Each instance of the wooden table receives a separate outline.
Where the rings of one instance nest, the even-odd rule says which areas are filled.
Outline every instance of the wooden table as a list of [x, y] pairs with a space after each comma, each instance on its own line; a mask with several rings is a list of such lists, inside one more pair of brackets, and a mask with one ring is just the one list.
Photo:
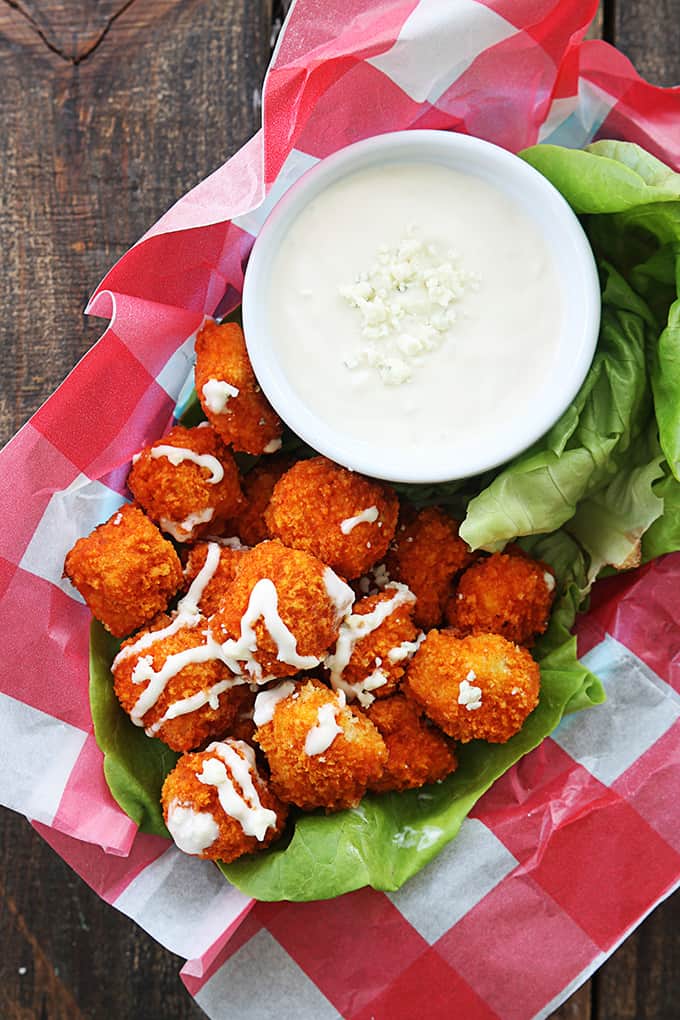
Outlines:
[[[96, 339], [102, 326], [81, 314], [87, 297], [108, 267], [179, 196], [219, 165], [257, 129], [260, 115], [260, 87], [270, 52], [272, 29], [280, 19], [284, 3], [265, 0], [0, 0], [0, 164], [4, 181], [0, 195], [0, 249], [4, 265], [4, 310], [0, 325], [0, 443], [9, 438], [49, 394]], [[177, 980], [180, 962], [93, 894], [30, 829], [23, 819], [4, 811], [0, 822], [0, 1016], [5, 1020], [139, 1019], [165, 1016], [178, 1020], [203, 1016]], [[669, 1020], [679, 1015], [680, 897], [658, 908], [598, 973], [554, 1015], [562, 1020]], [[680, 81], [680, 0], [609, 0], [595, 28], [631, 57], [641, 72], [657, 84]]]

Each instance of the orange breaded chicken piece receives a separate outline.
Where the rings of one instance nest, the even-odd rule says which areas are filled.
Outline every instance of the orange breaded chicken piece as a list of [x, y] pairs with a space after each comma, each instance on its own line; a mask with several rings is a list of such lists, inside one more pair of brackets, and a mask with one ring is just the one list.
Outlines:
[[[175, 751], [191, 750], [203, 744], [208, 738], [224, 735], [235, 721], [242, 705], [241, 694], [234, 694], [234, 676], [220, 660], [205, 655], [207, 622], [174, 629], [172, 619], [160, 629], [156, 625], [124, 643], [112, 666], [115, 692], [122, 707], [138, 725], [142, 725], [149, 736], [156, 736]], [[157, 696], [153, 697], [155, 680], [154, 673], [164, 678]]]
[[195, 541], [198, 536], [212, 532], [222, 521], [238, 512], [243, 502], [236, 463], [213, 429], [208, 426], [189, 428], [175, 426], [169, 433], [141, 451], [134, 459], [128, 479], [128, 485], [136, 500], [159, 526], [179, 542]]
[[272, 536], [265, 522], [264, 515], [270, 501], [275, 485], [293, 464], [293, 459], [286, 454], [263, 458], [241, 479], [245, 503], [238, 516], [226, 522], [224, 532], [235, 534], [248, 546], [254, 546]]
[[398, 501], [395, 492], [388, 486], [345, 469], [322, 456], [297, 462], [276, 484], [264, 518], [271, 535], [291, 547], [302, 549], [316, 556], [347, 579], [357, 578], [384, 556], [395, 532], [398, 513]]
[[417, 625], [426, 630], [439, 626], [442, 620], [453, 578], [472, 561], [473, 557], [464, 541], [458, 536], [458, 524], [441, 509], [436, 507], [428, 507], [415, 514], [406, 511], [398, 527], [396, 535], [385, 561], [388, 575], [393, 579], [407, 584], [417, 597], [414, 620]]
[[339, 637], [332, 655], [326, 660], [332, 687], [343, 690], [349, 702], [357, 698], [361, 706], [367, 706], [376, 698], [387, 697], [395, 692], [409, 660], [418, 648], [418, 630], [412, 621], [416, 597], [402, 585], [390, 585], [384, 592], [362, 598], [353, 605], [352, 612], [341, 624]]
[[164, 783], [161, 798], [165, 822], [178, 848], [188, 854], [229, 863], [244, 855], [264, 849], [281, 835], [287, 815], [287, 806], [280, 802], [257, 768], [254, 749], [241, 741], [229, 738], [211, 744], [202, 752], [183, 755]]
[[439, 730], [425, 718], [416, 703], [400, 694], [374, 703], [367, 711], [368, 717], [380, 733], [387, 747], [388, 759], [382, 776], [370, 784], [370, 790], [379, 793], [417, 788], [426, 784], [442, 780], [457, 769], [457, 760], [451, 741]]
[[375, 782], [382, 773], [387, 757], [384, 741], [378, 731], [366, 717], [346, 706], [342, 692], [332, 692], [318, 681], [312, 679], [274, 706], [273, 719], [256, 730], [255, 738], [265, 754], [271, 771], [272, 787], [280, 798], [305, 810], [324, 807], [328, 813], [355, 806], [364, 795], [369, 784]]
[[[203, 589], [198, 602], [198, 608], [204, 616], [209, 617], [218, 611], [229, 588], [236, 574], [238, 566], [248, 550], [219, 545], [219, 561], [214, 572]], [[205, 564], [209, 546], [208, 542], [199, 542], [190, 549], [184, 569], [185, 584], [190, 585], [196, 578]]]
[[251, 365], [241, 327], [235, 323], [218, 324], [209, 320], [199, 331], [196, 342], [195, 386], [204, 413], [224, 441], [236, 450], [256, 455], [274, 452], [280, 448], [282, 429], [280, 420], [262, 393]]
[[292, 675], [319, 664], [337, 638], [339, 625], [353, 602], [354, 595], [350, 588], [318, 559], [302, 551], [287, 548], [277, 541], [266, 541], [245, 553], [219, 611], [210, 620], [211, 630], [218, 641], [232, 640], [226, 651], [257, 681]]
[[65, 574], [83, 597], [94, 616], [116, 637], [124, 637], [139, 629], [165, 609], [182, 584], [181, 564], [172, 544], [163, 537], [158, 529], [139, 508], [126, 504], [89, 535], [78, 540], [65, 559]]
[[527, 650], [495, 634], [480, 634], [460, 638], [448, 633], [434, 630], [429, 633], [410, 664], [403, 689], [447, 735], [462, 742], [478, 739], [503, 744], [521, 729], [526, 719], [538, 703], [540, 676], [538, 665]]
[[505, 552], [497, 553], [479, 561], [467, 569], [460, 578], [455, 595], [448, 602], [446, 615], [447, 621], [460, 633], [497, 633], [519, 644], [529, 644], [547, 628], [555, 590], [555, 579], [552, 570], [545, 564], [523, 555]]

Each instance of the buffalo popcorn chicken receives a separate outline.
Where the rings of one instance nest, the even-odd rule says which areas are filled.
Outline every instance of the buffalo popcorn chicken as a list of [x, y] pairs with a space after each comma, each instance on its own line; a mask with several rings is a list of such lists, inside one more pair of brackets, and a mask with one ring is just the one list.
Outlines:
[[340, 623], [355, 598], [352, 590], [328, 567], [315, 557], [299, 550], [289, 549], [276, 540], [261, 543], [245, 555], [220, 609], [211, 619], [211, 630], [217, 640], [228, 643], [227, 656], [257, 682], [288, 676], [316, 667], [321, 663], [338, 636]]
[[205, 617], [209, 617], [218, 611], [235, 576], [238, 568], [248, 550], [244, 547], [223, 544], [220, 540], [209, 542], [199, 542], [190, 549], [184, 569], [185, 582], [193, 582], [207, 562], [211, 544], [216, 545], [219, 549], [217, 566], [200, 594], [198, 608]]
[[83, 597], [95, 617], [116, 637], [123, 637], [142, 627], [165, 609], [182, 584], [181, 564], [172, 544], [163, 537], [156, 526], [137, 507], [125, 505], [86, 537], [79, 539], [66, 557], [64, 573]]
[[507, 552], [494, 554], [470, 566], [460, 578], [455, 595], [447, 602], [446, 621], [460, 633], [497, 633], [519, 644], [528, 644], [547, 627], [556, 587], [554, 574], [547, 565], [522, 555]]
[[175, 768], [167, 777], [163, 785], [162, 800], [165, 821], [177, 846], [186, 853], [227, 863], [249, 853], [264, 849], [281, 835], [287, 815], [287, 808], [275, 795], [257, 769], [254, 749], [242, 741], [227, 739], [220, 742], [213, 742], [202, 752], [183, 755]]
[[463, 743], [476, 739], [503, 744], [517, 733], [538, 703], [540, 680], [539, 667], [527, 650], [495, 634], [473, 635], [460, 639], [451, 634], [434, 630], [429, 633], [410, 664], [404, 690], [446, 734]]
[[429, 721], [416, 703], [400, 694], [376, 702], [367, 711], [368, 717], [380, 733], [387, 747], [388, 759], [380, 779], [371, 781], [370, 790], [379, 793], [417, 788], [429, 783], [441, 781], [457, 769], [457, 761], [452, 742]]
[[218, 324], [209, 320], [199, 331], [196, 342], [196, 359], [195, 374], [196, 390], [205, 415], [225, 443], [231, 445], [234, 450], [256, 455], [276, 452], [281, 446], [281, 422], [262, 393], [251, 366], [241, 328], [235, 323]]
[[[305, 810], [325, 808], [328, 813], [357, 805], [370, 784], [378, 780], [388, 759], [385, 744], [379, 732], [367, 718], [347, 706], [343, 692], [334, 693], [317, 681], [311, 680], [290, 690], [286, 687], [284, 699], [271, 703], [269, 722], [261, 719], [255, 738], [265, 754], [271, 770], [272, 786], [280, 798]], [[258, 706], [256, 701], [256, 723], [258, 719]]]
[[270, 501], [275, 485], [293, 464], [292, 458], [284, 454], [261, 459], [244, 477], [242, 483], [244, 498], [244, 505], [236, 517], [226, 523], [225, 529], [238, 536], [247, 546], [254, 546], [272, 536], [265, 521], [264, 516]]
[[407, 584], [417, 597], [414, 619], [417, 625], [426, 630], [440, 625], [451, 590], [451, 584], [456, 575], [472, 561], [473, 557], [465, 543], [458, 535], [458, 524], [439, 508], [430, 506], [414, 515], [408, 511], [402, 515], [394, 541], [385, 562], [388, 575], [394, 580]]
[[318, 557], [347, 579], [357, 578], [384, 557], [395, 531], [398, 511], [398, 499], [390, 487], [345, 469], [323, 457], [317, 457], [296, 463], [276, 484], [264, 518], [271, 534], [289, 546], [302, 549]]
[[214, 533], [221, 523], [239, 511], [243, 501], [236, 463], [213, 429], [206, 425], [190, 429], [178, 426], [135, 456], [128, 480], [130, 491], [149, 517], [178, 542], [189, 542], [204, 534]]

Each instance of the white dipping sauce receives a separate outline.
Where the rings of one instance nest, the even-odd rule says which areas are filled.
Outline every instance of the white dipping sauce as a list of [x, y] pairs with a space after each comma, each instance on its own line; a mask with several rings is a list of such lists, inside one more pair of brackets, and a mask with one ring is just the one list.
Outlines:
[[[511, 199], [481, 179], [430, 163], [402, 163], [362, 169], [329, 186], [305, 207], [287, 232], [273, 262], [268, 307], [275, 352], [291, 385], [311, 410], [332, 428], [358, 439], [401, 450], [443, 445], [450, 451], [469, 446], [471, 432], [483, 443], [529, 406], [545, 388], [555, 367], [563, 307], [561, 289], [555, 265], [537, 227]], [[472, 284], [452, 303], [451, 323], [434, 348], [408, 357], [409, 372], [392, 373], [391, 381], [366, 362], [366, 342], [361, 313], [340, 291], [370, 273], [381, 253], [396, 251], [408, 237], [423, 242], [435, 261], [451, 261]]]

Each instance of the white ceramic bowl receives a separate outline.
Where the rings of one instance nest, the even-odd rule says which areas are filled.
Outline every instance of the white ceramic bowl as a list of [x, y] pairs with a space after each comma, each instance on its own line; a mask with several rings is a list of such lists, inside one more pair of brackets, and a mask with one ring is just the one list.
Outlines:
[[[527, 163], [496, 145], [468, 136], [448, 132], [415, 130], [381, 135], [356, 143], [328, 157], [304, 174], [285, 194], [268, 217], [254, 245], [245, 274], [242, 309], [245, 338], [256, 376], [269, 401], [291, 429], [316, 450], [344, 466], [368, 475], [396, 482], [429, 483], [468, 477], [505, 462], [538, 440], [568, 407], [585, 378], [595, 350], [600, 322], [600, 288], [592, 250], [577, 218], [557, 190]], [[484, 180], [512, 199], [538, 229], [551, 252], [562, 288], [563, 312], [555, 366], [550, 377], [550, 392], [525, 407], [489, 441], [479, 444], [472, 433], [469, 447], [455, 451], [422, 448], [417, 458], [401, 456], [399, 450], [386, 450], [378, 443], [363, 442], [334, 428], [307, 407], [284, 373], [270, 329], [266, 301], [274, 258], [283, 238], [304, 207], [321, 192], [350, 173], [377, 165], [422, 162], [440, 164]]]

